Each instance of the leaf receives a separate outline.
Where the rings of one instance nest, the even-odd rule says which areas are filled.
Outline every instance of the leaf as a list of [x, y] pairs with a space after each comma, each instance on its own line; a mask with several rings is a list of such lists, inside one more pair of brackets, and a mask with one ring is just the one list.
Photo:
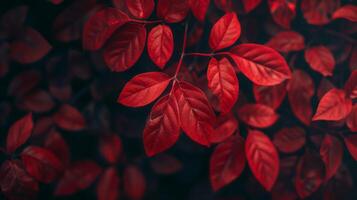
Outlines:
[[125, 168], [124, 173], [123, 181], [124, 183], [124, 192], [129, 199], [142, 199], [145, 193], [146, 187], [146, 181], [144, 176], [139, 168], [133, 165], [129, 165]]
[[156, 174], [163, 175], [170, 175], [176, 173], [182, 169], [183, 167], [181, 161], [176, 158], [173, 156], [166, 154], [160, 154], [150, 159], [150, 165], [153, 170]]
[[21, 32], [20, 36], [16, 40], [11, 43], [10, 48], [9, 50], [11, 59], [12, 59], [21, 64], [29, 64], [38, 61], [48, 54], [52, 48], [52, 47], [48, 42], [39, 32], [32, 28], [28, 27]]
[[250, 130], [247, 137], [245, 145], [245, 151], [246, 157], [248, 161], [249, 166], [253, 174], [260, 184], [268, 191], [270, 191], [274, 185], [277, 179], [279, 172], [279, 157], [277, 152], [273, 144], [267, 136], [263, 132], [256, 130]]
[[240, 120], [249, 125], [254, 127], [261, 128], [266, 128], [271, 126], [278, 120], [279, 116], [273, 109], [269, 107], [262, 104], [244, 104], [238, 111], [238, 115]]
[[339, 0], [302, 0], [301, 5], [301, 10], [303, 15], [305, 19], [309, 24], [316, 25], [324, 25], [330, 22], [330, 17], [339, 6]]
[[83, 45], [84, 49], [91, 50], [96, 50], [101, 48], [104, 44], [112, 35], [118, 28], [122, 26], [130, 20], [128, 16], [123, 12], [118, 9], [112, 8], [105, 8], [98, 11], [89, 18], [86, 22], [84, 26], [83, 35]]
[[176, 23], [181, 21], [186, 18], [187, 14], [188, 14], [189, 8], [188, 0], [158, 0], [157, 7], [157, 16], [165, 20], [166, 22], [171, 23]]
[[28, 146], [21, 154], [21, 158], [24, 164], [26, 170], [29, 174], [40, 182], [49, 183], [53, 181], [58, 177], [59, 173], [63, 170], [63, 166], [59, 159], [50, 151], [44, 148], [35, 146]]
[[293, 19], [295, 18], [296, 14], [296, 7], [297, 1], [295, 0], [268, 0], [268, 4], [270, 9], [270, 12], [272, 16], [274, 21], [279, 25], [287, 29], [290, 29], [290, 26]]
[[344, 141], [349, 152], [354, 159], [355, 160], [357, 160], [357, 135], [351, 135], [344, 137]]
[[99, 179], [97, 187], [97, 196], [98, 200], [117, 200], [119, 197], [119, 181], [120, 183], [119, 176], [117, 170], [113, 167], [109, 167], [111, 168], [106, 169], [103, 173]]
[[199, 21], [203, 22], [207, 12], [210, 2], [210, 0], [189, 0], [189, 4], [193, 14]]
[[349, 78], [345, 84], [344, 89], [347, 95], [348, 96], [352, 99], [357, 98], [357, 70], [354, 70], [351, 74]]
[[214, 0], [214, 2], [217, 8], [218, 8], [223, 11], [227, 12], [232, 11], [233, 5], [233, 1], [231, 0]]
[[56, 125], [65, 130], [70, 131], [79, 131], [83, 129], [86, 125], [85, 119], [83, 115], [74, 107], [68, 104], [63, 104], [59, 109], [54, 115], [53, 118]]
[[214, 132], [210, 137], [210, 142], [213, 143], [218, 143], [222, 142], [228, 138], [232, 135], [237, 131], [238, 131], [238, 122], [235, 117], [231, 114], [223, 114], [225, 115], [220, 115], [217, 119], [214, 128]]
[[353, 22], [357, 22], [357, 6], [355, 5], [350, 4], [343, 6], [338, 9], [333, 13], [332, 18], [335, 19], [343, 18], [349, 20]]
[[122, 142], [119, 136], [115, 134], [112, 134], [108, 135], [104, 135], [101, 139], [99, 145], [99, 150], [101, 154], [105, 159], [108, 163], [113, 164], [117, 163], [121, 157], [123, 153], [123, 147]]
[[30, 113], [14, 123], [10, 128], [8, 132], [6, 143], [6, 150], [8, 153], [12, 153], [18, 148], [26, 142], [29, 138], [32, 132], [34, 126], [32, 116], [32, 114]]
[[287, 53], [294, 51], [300, 51], [304, 49], [305, 47], [305, 43], [304, 36], [303, 36], [297, 32], [293, 31], [284, 31], [278, 33], [269, 40], [266, 44], [268, 46], [280, 52]]
[[242, 1], [244, 8], [245, 12], [248, 13], [255, 9], [261, 2], [261, 0], [242, 0]]
[[152, 109], [148, 120], [145, 127], [143, 135], [145, 151], [148, 156], [152, 156], [163, 151], [164, 151], [174, 145], [178, 139], [180, 135], [180, 125], [179, 110], [175, 96], [170, 94], [163, 97], [154, 105]]
[[313, 79], [307, 73], [302, 70], [295, 70], [293, 73], [292, 78], [289, 82], [287, 87], [289, 103], [292, 110], [294, 114], [300, 121], [306, 125], [310, 125], [312, 117], [312, 107], [311, 100], [315, 93], [315, 87]]
[[335, 175], [340, 167], [342, 162], [343, 152], [343, 148], [341, 142], [335, 137], [331, 135], [327, 134], [324, 138], [321, 145], [320, 150], [320, 155], [322, 159], [325, 164], [326, 173], [325, 180], [327, 181]]
[[284, 58], [278, 53], [272, 49], [268, 47], [262, 45], [254, 44], [243, 44], [235, 46], [230, 52], [230, 55], [242, 73], [255, 84], [260, 85], [269, 86], [276, 85], [291, 77], [291, 72]]
[[282, 83], [277, 85], [271, 86], [265, 86], [253, 85], [253, 91], [254, 97], [257, 103], [266, 105], [274, 109], [276, 109], [280, 106], [283, 101], [285, 97], [287, 92], [286, 87], [287, 84], [284, 82]]
[[303, 129], [299, 127], [292, 127], [290, 128], [283, 128], [278, 131], [274, 136], [273, 142], [279, 151], [285, 153], [293, 153], [300, 149], [305, 145], [306, 139], [305, 133], [304, 129]]
[[64, 139], [62, 137], [60, 133], [53, 129], [47, 136], [44, 143], [44, 147], [52, 151], [57, 158], [60, 159], [61, 163], [65, 166], [66, 166], [69, 164], [70, 160], [70, 153], [68, 145]]
[[109, 68], [113, 71], [117, 72], [121, 72], [129, 69], [137, 62], [141, 55], [143, 51], [145, 46], [146, 36], [146, 30], [144, 26], [140, 24], [127, 24], [115, 32], [105, 47], [104, 52], [104, 59]]
[[210, 48], [214, 51], [217, 51], [228, 47], [232, 45], [237, 41], [240, 36], [241, 32], [241, 28], [240, 23], [238, 20], [236, 13], [230, 12], [232, 13], [228, 13], [223, 16], [215, 23], [210, 32], [209, 39], [209, 44]]
[[209, 89], [213, 92], [213, 94], [217, 96], [219, 100], [220, 109], [222, 113], [228, 113], [232, 108], [236, 102], [238, 98], [239, 92], [239, 83], [237, 77], [233, 68], [231, 64], [227, 58], [224, 58], [218, 61], [217, 59], [211, 58], [208, 66], [207, 75], [208, 85]]
[[313, 117], [313, 121], [320, 120], [326, 120], [335, 121], [343, 119], [348, 116], [352, 109], [352, 103], [351, 99], [348, 98], [343, 90], [337, 89], [332, 89], [324, 95], [320, 101], [316, 112], [314, 116]]
[[118, 102], [126, 106], [133, 107], [137, 107], [144, 106], [150, 103], [159, 97], [164, 91], [171, 80], [170, 77], [163, 73], [159, 72], [146, 72], [148, 73], [143, 73], [136, 76], [129, 81], [124, 87], [118, 98]]
[[170, 27], [166, 25], [156, 25], [150, 32], [148, 36], [147, 45], [148, 52], [149, 56], [151, 59], [155, 64], [157, 66], [161, 69], [163, 69], [173, 54], [174, 42], [173, 34]]
[[226, 185], [232, 182], [240, 176], [245, 166], [245, 162], [246, 162], [245, 158], [244, 149], [244, 139], [239, 136], [234, 136], [222, 143], [217, 146], [211, 156], [210, 161], [210, 181], [214, 191], [217, 191]]
[[335, 60], [330, 50], [324, 46], [320, 45], [322, 46], [319, 46], [311, 47], [305, 50], [305, 54], [304, 54], [306, 62], [307, 62], [312, 69], [320, 73], [324, 76], [332, 76], [335, 65]]
[[353, 105], [351, 113], [349, 115], [346, 120], [347, 127], [353, 132], [357, 132], [357, 104], [355, 105]]
[[181, 126], [184, 132], [194, 141], [202, 145], [206, 146], [210, 146], [210, 141], [209, 137], [213, 134], [213, 130], [212, 123], [215, 119], [215, 115], [205, 94], [198, 88], [184, 81], [181, 81], [174, 84], [174, 94], [178, 104], [180, 120], [181, 120]]
[[28, 12], [28, 6], [22, 5], [21, 5], [7, 11], [1, 16], [0, 23], [0, 28], [6, 32], [6, 34], [11, 35], [13, 35], [18, 34], [18, 33], [24, 25]]
[[31, 92], [24, 96], [18, 104], [18, 107], [27, 111], [36, 112], [40, 113], [43, 112], [47, 112], [51, 110], [55, 106], [55, 102], [54, 102], [52, 97], [51, 96], [47, 91], [39, 89]]
[[125, 0], [127, 7], [131, 14], [135, 17], [141, 19], [145, 19], [149, 17], [153, 11], [155, 4], [153, 0]]

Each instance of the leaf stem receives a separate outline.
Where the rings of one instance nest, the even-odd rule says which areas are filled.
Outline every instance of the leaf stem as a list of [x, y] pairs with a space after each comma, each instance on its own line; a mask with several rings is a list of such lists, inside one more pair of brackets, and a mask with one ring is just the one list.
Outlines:
[[185, 52], [187, 40], [188, 24], [187, 22], [185, 25], [184, 37], [183, 40], [182, 52], [177, 66], [174, 77], [176, 78], [179, 72], [182, 65], [183, 59], [185, 55]]
[[196, 56], [209, 57], [221, 55], [226, 55], [230, 54], [227, 52], [223, 52], [209, 53], [204, 53], [193, 52], [189, 53], [185, 53], [185, 56]]
[[140, 23], [143, 24], [151, 24], [160, 23], [164, 21], [162, 20], [158, 20], [148, 21], [144, 20], [130, 19], [130, 22]]

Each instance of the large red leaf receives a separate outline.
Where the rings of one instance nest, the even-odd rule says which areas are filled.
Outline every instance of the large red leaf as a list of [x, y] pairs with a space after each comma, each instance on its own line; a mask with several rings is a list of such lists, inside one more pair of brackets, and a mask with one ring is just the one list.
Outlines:
[[63, 170], [63, 166], [60, 160], [50, 151], [44, 148], [35, 146], [28, 146], [21, 154], [21, 158], [24, 164], [26, 171], [33, 177], [39, 181], [46, 183], [49, 183], [53, 181], [58, 177], [59, 173]]
[[143, 174], [139, 168], [133, 165], [130, 165], [125, 168], [124, 173], [123, 181], [124, 187], [124, 191], [126, 195], [129, 199], [142, 199], [145, 193], [146, 187], [146, 180]]
[[270, 39], [266, 44], [268, 46], [280, 52], [287, 53], [291, 52], [292, 51], [299, 51], [304, 49], [305, 45], [304, 37], [302, 35], [297, 32], [293, 31], [282, 31], [284, 32], [280, 32]]
[[205, 94], [198, 88], [186, 82], [183, 81], [175, 83], [174, 88], [174, 94], [176, 98], [178, 104], [181, 122], [181, 126], [185, 133], [194, 141], [205, 146], [209, 146], [210, 142], [209, 136], [214, 132], [212, 125], [215, 119], [215, 115]]
[[236, 13], [231, 12], [226, 14], [219, 19], [214, 25], [211, 30], [209, 37], [209, 45], [213, 51], [222, 50], [220, 49], [226, 48], [232, 45], [237, 41], [240, 36], [241, 32], [241, 28], [240, 23], [238, 20]]
[[351, 113], [349, 115], [346, 120], [347, 127], [353, 132], [357, 132], [357, 104], [356, 104], [354, 105], [353, 105]]
[[261, 0], [242, 0], [242, 1], [244, 8], [245, 12], [248, 13], [255, 9], [261, 2]]
[[313, 96], [315, 93], [315, 86], [312, 78], [305, 72], [301, 70], [295, 70], [293, 73], [292, 79], [289, 81], [287, 89], [288, 91], [288, 97], [290, 105], [291, 108], [295, 116], [302, 122], [306, 125], [308, 125], [311, 123], [312, 113], [312, 107], [311, 100]]
[[115, 32], [109, 41], [104, 50], [104, 59], [109, 68], [113, 71], [119, 72], [124, 71], [130, 68], [137, 62], [141, 55], [143, 51], [145, 46], [146, 36], [146, 30], [144, 26], [140, 24], [127, 24]]
[[13, 153], [16, 149], [22, 145], [27, 141], [31, 134], [34, 126], [32, 118], [32, 114], [30, 113], [14, 123], [10, 128], [8, 132], [6, 143], [6, 149], [8, 153]]
[[52, 151], [57, 158], [60, 159], [60, 160], [64, 166], [67, 166], [69, 164], [70, 160], [70, 153], [68, 145], [64, 139], [62, 137], [60, 133], [55, 130], [52, 130], [48, 135], [44, 143], [44, 147]]
[[147, 45], [148, 53], [151, 59], [159, 68], [163, 69], [164, 67], [171, 57], [173, 52], [174, 46], [174, 40], [172, 31], [170, 27], [166, 25], [157, 25], [157, 26], [153, 28], [150, 32], [148, 36]]
[[210, 2], [210, 0], [189, 0], [189, 5], [191, 9], [194, 16], [200, 21], [204, 21], [204, 19], [206, 15]]
[[324, 95], [320, 101], [316, 112], [313, 118], [314, 121], [319, 120], [328, 120], [335, 121], [343, 119], [351, 112], [352, 108], [352, 101], [347, 96], [346, 98], [346, 94], [343, 90], [337, 89], [332, 89]]
[[335, 65], [335, 60], [332, 53], [327, 47], [323, 46], [314, 46], [316, 47], [311, 47], [305, 50], [305, 54], [304, 54], [306, 62], [307, 62], [312, 69], [320, 73], [324, 76], [332, 76]]
[[265, 105], [261, 104], [244, 104], [238, 111], [238, 115], [240, 120], [249, 125], [254, 127], [261, 128], [266, 128], [271, 126], [278, 120], [279, 116], [273, 109]]
[[347, 96], [348, 96], [353, 99], [353, 98], [357, 98], [357, 70], [354, 70], [351, 74], [349, 78], [345, 84], [344, 89], [346, 92]]
[[211, 57], [208, 67], [207, 74], [208, 86], [211, 91], [218, 97], [221, 112], [228, 113], [237, 101], [239, 93], [239, 83], [235, 71], [233, 67], [227, 58], [224, 58], [218, 61], [217, 59]]
[[357, 135], [349, 135], [344, 138], [344, 141], [348, 150], [353, 158], [355, 159], [353, 160], [357, 160]]
[[286, 83], [284, 82], [282, 83], [277, 85], [271, 86], [265, 86], [253, 85], [253, 91], [254, 97], [257, 103], [266, 105], [274, 109], [276, 109], [280, 106], [283, 101], [285, 97], [287, 92], [286, 87]]
[[253, 82], [258, 85], [262, 85], [269, 86], [278, 84], [291, 77], [291, 72], [284, 58], [278, 53], [274, 50], [268, 47], [262, 45], [254, 44], [242, 44], [234, 47], [231, 51], [231, 56], [241, 72], [248, 78]]
[[158, 0], [157, 7], [157, 16], [165, 20], [166, 22], [171, 23], [176, 23], [181, 21], [187, 16], [189, 9], [189, 7], [188, 0]]
[[105, 43], [117, 29], [126, 23], [130, 20], [128, 16], [123, 12], [118, 9], [112, 8], [105, 8], [100, 10], [91, 16], [86, 22], [84, 26], [83, 35], [83, 48], [90, 50], [96, 50], [102, 47]]
[[323, 25], [329, 23], [331, 19], [330, 18], [334, 12], [339, 6], [339, 0], [302, 0], [301, 5], [301, 9], [304, 17], [309, 24], [316, 25]]
[[295, 18], [296, 14], [296, 7], [297, 1], [295, 0], [268, 0], [268, 4], [270, 9], [270, 14], [271, 12], [274, 21], [281, 26], [288, 29], [290, 28], [291, 21]]
[[72, 131], [79, 131], [83, 129], [85, 127], [86, 123], [84, 116], [74, 107], [68, 104], [63, 104], [59, 109], [54, 115], [53, 118], [56, 125], [65, 130]]
[[105, 159], [108, 162], [112, 164], [115, 164], [121, 157], [123, 153], [123, 148], [121, 140], [119, 136], [115, 134], [112, 134], [108, 135], [104, 135], [101, 139], [99, 145], [99, 150], [101, 154]]
[[326, 174], [325, 179], [328, 180], [334, 176], [337, 172], [340, 166], [341, 166], [343, 153], [343, 147], [340, 141], [335, 137], [331, 135], [327, 134], [324, 138], [321, 145], [320, 150], [320, 155], [322, 159], [325, 164]]
[[118, 98], [118, 102], [126, 106], [135, 107], [145, 106], [153, 101], [159, 97], [166, 88], [170, 81], [171, 80], [169, 76], [163, 73], [159, 72], [149, 72], [143, 73], [138, 75], [133, 78], [125, 85]]
[[144, 19], [148, 18], [151, 14], [153, 10], [155, 5], [153, 0], [125, 0], [127, 7], [131, 14], [135, 17], [140, 19]]
[[233, 114], [221, 114], [217, 119], [214, 128], [214, 132], [210, 137], [210, 142], [213, 143], [218, 143], [222, 142], [228, 138], [235, 133], [238, 129], [238, 122], [234, 116]]
[[152, 156], [165, 150], [169, 148], [176, 143], [180, 135], [180, 123], [178, 107], [176, 99], [172, 93], [163, 97], [154, 105], [152, 109], [144, 130], [143, 137], [145, 150], [147, 155]]
[[357, 22], [357, 7], [356, 5], [348, 4], [350, 5], [346, 5], [342, 7], [341, 7], [334, 12], [332, 18], [334, 19], [343, 18], [349, 20], [353, 22]]
[[277, 132], [274, 136], [273, 142], [280, 152], [287, 153], [294, 153], [305, 145], [306, 140], [305, 133], [304, 129], [303, 129], [299, 127], [293, 127], [289, 128], [283, 128]]
[[116, 169], [113, 167], [109, 167], [111, 168], [106, 169], [103, 173], [99, 179], [97, 187], [97, 196], [98, 200], [117, 200], [119, 197], [119, 182], [120, 182], [118, 173]]
[[210, 161], [210, 181], [213, 188], [216, 191], [227, 185], [239, 177], [243, 170], [244, 169], [246, 160], [245, 161], [244, 146], [244, 139], [239, 136], [233, 136], [226, 141], [218, 145], [215, 149], [211, 156]]
[[251, 130], [248, 134], [245, 145], [245, 152], [248, 163], [253, 174], [259, 182], [266, 190], [270, 191], [274, 185], [279, 173], [279, 157], [277, 152], [273, 144], [267, 136], [263, 132], [256, 130]]

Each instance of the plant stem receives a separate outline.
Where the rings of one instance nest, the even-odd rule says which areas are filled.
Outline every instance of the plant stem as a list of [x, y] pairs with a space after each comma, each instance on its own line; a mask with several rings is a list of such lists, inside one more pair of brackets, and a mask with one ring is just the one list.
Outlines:
[[150, 21], [142, 20], [130, 19], [130, 22], [132, 22], [144, 24], [151, 24], [160, 23], [164, 21], [162, 20], [156, 20]]
[[185, 56], [199, 56], [206, 57], [210, 57], [214, 55], [213, 53], [198, 53], [194, 52], [192, 53], [186, 53]]
[[174, 77], [176, 78], [180, 70], [183, 60], [185, 53], [186, 46], [187, 40], [188, 22], [187, 24], [186, 22], [185, 27], [184, 36], [183, 41], [182, 52], [178, 63]]

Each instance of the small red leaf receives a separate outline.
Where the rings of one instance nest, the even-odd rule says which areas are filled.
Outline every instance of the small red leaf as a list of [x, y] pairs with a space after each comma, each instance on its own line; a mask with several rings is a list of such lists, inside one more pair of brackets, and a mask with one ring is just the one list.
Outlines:
[[123, 181], [124, 183], [124, 191], [126, 195], [129, 199], [142, 199], [145, 193], [146, 187], [146, 181], [144, 176], [139, 168], [133, 165], [130, 165], [125, 168], [124, 173]]
[[32, 114], [30, 113], [24, 117], [14, 123], [10, 128], [8, 132], [6, 143], [6, 149], [8, 153], [13, 153], [13, 152], [27, 141], [31, 134], [34, 126], [32, 118]]
[[83, 45], [84, 49], [91, 50], [96, 50], [102, 47], [104, 44], [118, 28], [122, 26], [130, 20], [128, 16], [124, 13], [118, 9], [112, 8], [105, 8], [100, 10], [91, 16], [87, 21], [84, 26], [83, 35]]
[[330, 50], [324, 46], [314, 46], [316, 47], [311, 47], [305, 50], [305, 59], [306, 61], [312, 69], [320, 73], [324, 76], [332, 76], [335, 65], [335, 60]]
[[170, 81], [170, 77], [163, 73], [159, 72], [146, 72], [148, 73], [143, 73], [136, 76], [129, 81], [124, 87], [118, 98], [118, 102], [126, 106], [133, 107], [137, 107], [144, 106], [150, 103], [159, 97], [163, 92], [166, 88]]
[[144, 145], [147, 156], [152, 156], [165, 150], [169, 148], [176, 143], [180, 135], [180, 123], [178, 107], [177, 102], [174, 95], [170, 94], [161, 98], [153, 107], [151, 111], [150, 116], [146, 124], [143, 135]]
[[248, 163], [252, 172], [255, 177], [259, 182], [266, 190], [270, 191], [274, 185], [279, 173], [279, 157], [277, 152], [273, 144], [267, 136], [263, 132], [255, 130], [251, 130], [248, 134], [245, 145], [245, 152]]
[[81, 113], [74, 107], [70, 105], [66, 104], [65, 104], [60, 107], [60, 109], [54, 114], [53, 118], [56, 125], [65, 130], [72, 131], [78, 131], [82, 130], [85, 126], [86, 124], [85, 119]]
[[346, 5], [342, 7], [341, 7], [334, 12], [332, 18], [334, 19], [343, 18], [349, 20], [353, 22], [357, 22], [357, 6], [352, 4], [350, 5]]
[[287, 153], [294, 153], [305, 145], [306, 140], [305, 133], [304, 129], [303, 129], [299, 127], [293, 127], [289, 128], [283, 128], [277, 132], [274, 136], [273, 142], [280, 152]]
[[209, 37], [209, 45], [213, 51], [222, 50], [220, 49], [226, 48], [232, 45], [237, 41], [240, 36], [241, 32], [241, 28], [240, 23], [238, 20], [236, 13], [227, 13], [218, 20], [214, 25], [211, 30]]
[[261, 2], [261, 0], [242, 0], [242, 1], [244, 8], [245, 12], [248, 13], [255, 9]]
[[145, 19], [149, 17], [153, 11], [155, 5], [153, 0], [125, 0], [127, 7], [131, 14], [135, 17], [141, 19]]
[[352, 101], [347, 96], [346, 98], [346, 94], [343, 90], [337, 89], [332, 89], [324, 95], [320, 101], [316, 112], [313, 118], [314, 121], [319, 120], [328, 120], [335, 121], [343, 119], [351, 112], [352, 108]]
[[165, 25], [157, 25], [157, 26], [153, 28], [150, 32], [148, 36], [147, 45], [148, 53], [152, 61], [162, 70], [171, 57], [173, 52], [174, 46], [174, 41], [173, 34], [170, 27]]
[[210, 0], [189, 0], [189, 4], [193, 14], [199, 21], [204, 21], [204, 19], [206, 15], [210, 2]]
[[165, 20], [166, 22], [171, 23], [176, 23], [182, 21], [187, 16], [189, 9], [189, 7], [188, 0], [158, 0], [157, 7], [157, 16]]
[[330, 17], [339, 6], [339, 0], [302, 0], [301, 5], [301, 10], [303, 14], [304, 17], [309, 24], [316, 25], [322, 25], [326, 24], [330, 22]]
[[120, 183], [119, 176], [117, 170], [113, 167], [111, 167], [106, 170], [103, 173], [99, 179], [97, 187], [97, 196], [98, 200], [117, 200], [119, 197], [119, 181]]
[[257, 103], [266, 105], [274, 109], [276, 109], [280, 106], [283, 101], [285, 97], [287, 92], [286, 87], [286, 83], [284, 82], [282, 83], [277, 85], [271, 86], [265, 86], [253, 85], [253, 92], [255, 99]]
[[351, 155], [354, 159], [355, 160], [357, 160], [357, 135], [350, 135], [346, 137], [345, 136], [344, 141], [345, 143], [347, 148]]
[[218, 143], [222, 142], [228, 138], [235, 133], [238, 129], [238, 122], [235, 117], [231, 114], [227, 114], [225, 115], [221, 115], [217, 118], [216, 123], [214, 127], [214, 132], [210, 137], [210, 142], [213, 143]]
[[38, 85], [41, 80], [41, 74], [37, 72], [39, 71], [29, 70], [30, 71], [25, 71], [14, 77], [8, 87], [8, 95], [12, 96], [21, 97], [25, 95], [32, 90]]
[[69, 164], [70, 160], [70, 153], [69, 148], [66, 142], [62, 137], [60, 133], [55, 130], [52, 130], [48, 135], [45, 141], [44, 146], [46, 148], [52, 151], [60, 160], [64, 166], [67, 166]]
[[121, 140], [119, 136], [115, 134], [109, 134], [111, 135], [106, 135], [101, 138], [99, 146], [99, 150], [101, 154], [106, 160], [108, 162], [112, 164], [115, 164], [120, 158], [123, 152], [123, 148]]
[[342, 163], [343, 149], [341, 142], [335, 137], [328, 134], [324, 137], [320, 149], [320, 155], [322, 159], [325, 164], [326, 173], [325, 180], [327, 181], [335, 175]]
[[270, 14], [271, 12], [274, 21], [281, 26], [287, 29], [291, 28], [290, 27], [291, 21], [295, 18], [296, 14], [296, 8], [297, 0], [268, 0], [268, 4], [270, 9]]
[[347, 127], [353, 132], [357, 132], [357, 104], [355, 105], [353, 105], [351, 113], [349, 115], [346, 120]]
[[298, 32], [292, 31], [283, 31], [285, 32], [280, 32], [277, 34], [266, 43], [266, 45], [280, 52], [287, 53], [291, 52], [292, 51], [298, 51], [303, 50], [305, 46], [304, 37], [300, 34]]
[[217, 146], [211, 156], [210, 161], [210, 181], [214, 191], [216, 191], [227, 185], [239, 177], [243, 170], [244, 169], [246, 160], [245, 161], [244, 146], [244, 139], [239, 136], [234, 136], [222, 143]]
[[263, 85], [267, 86], [276, 85], [291, 77], [291, 72], [284, 58], [278, 53], [274, 50], [268, 47], [262, 45], [254, 44], [242, 44], [234, 47], [231, 51], [231, 56], [241, 72], [254, 83], [258, 85]]
[[354, 70], [351, 74], [349, 78], [345, 84], [344, 89], [346, 91], [347, 97], [348, 95], [351, 99], [356, 98], [357, 98], [357, 70]]
[[279, 116], [273, 109], [267, 106], [260, 104], [244, 104], [238, 111], [238, 115], [240, 120], [241, 120], [245, 123], [251, 126], [259, 128], [266, 128], [271, 126], [278, 120]]
[[24, 96], [18, 104], [18, 107], [27, 111], [36, 112], [40, 112], [38, 113], [50, 111], [55, 105], [55, 104], [52, 97], [51, 96], [47, 91], [43, 90], [36, 90]]
[[115, 32], [107, 44], [104, 50], [104, 59], [109, 68], [113, 71], [120, 72], [127, 70], [133, 66], [137, 62], [141, 55], [143, 51], [145, 46], [146, 36], [146, 30], [144, 26], [140, 24], [127, 24]]
[[239, 93], [239, 83], [233, 67], [227, 58], [224, 58], [218, 61], [217, 59], [211, 58], [208, 66], [207, 75], [208, 85], [209, 89], [213, 92], [213, 94], [217, 96], [219, 100], [220, 109], [222, 113], [228, 113], [237, 101]]
[[150, 159], [150, 164], [155, 173], [159, 174], [168, 175], [173, 174], [181, 170], [182, 168], [182, 164], [178, 159], [173, 156], [172, 156], [165, 154], [160, 154]]

